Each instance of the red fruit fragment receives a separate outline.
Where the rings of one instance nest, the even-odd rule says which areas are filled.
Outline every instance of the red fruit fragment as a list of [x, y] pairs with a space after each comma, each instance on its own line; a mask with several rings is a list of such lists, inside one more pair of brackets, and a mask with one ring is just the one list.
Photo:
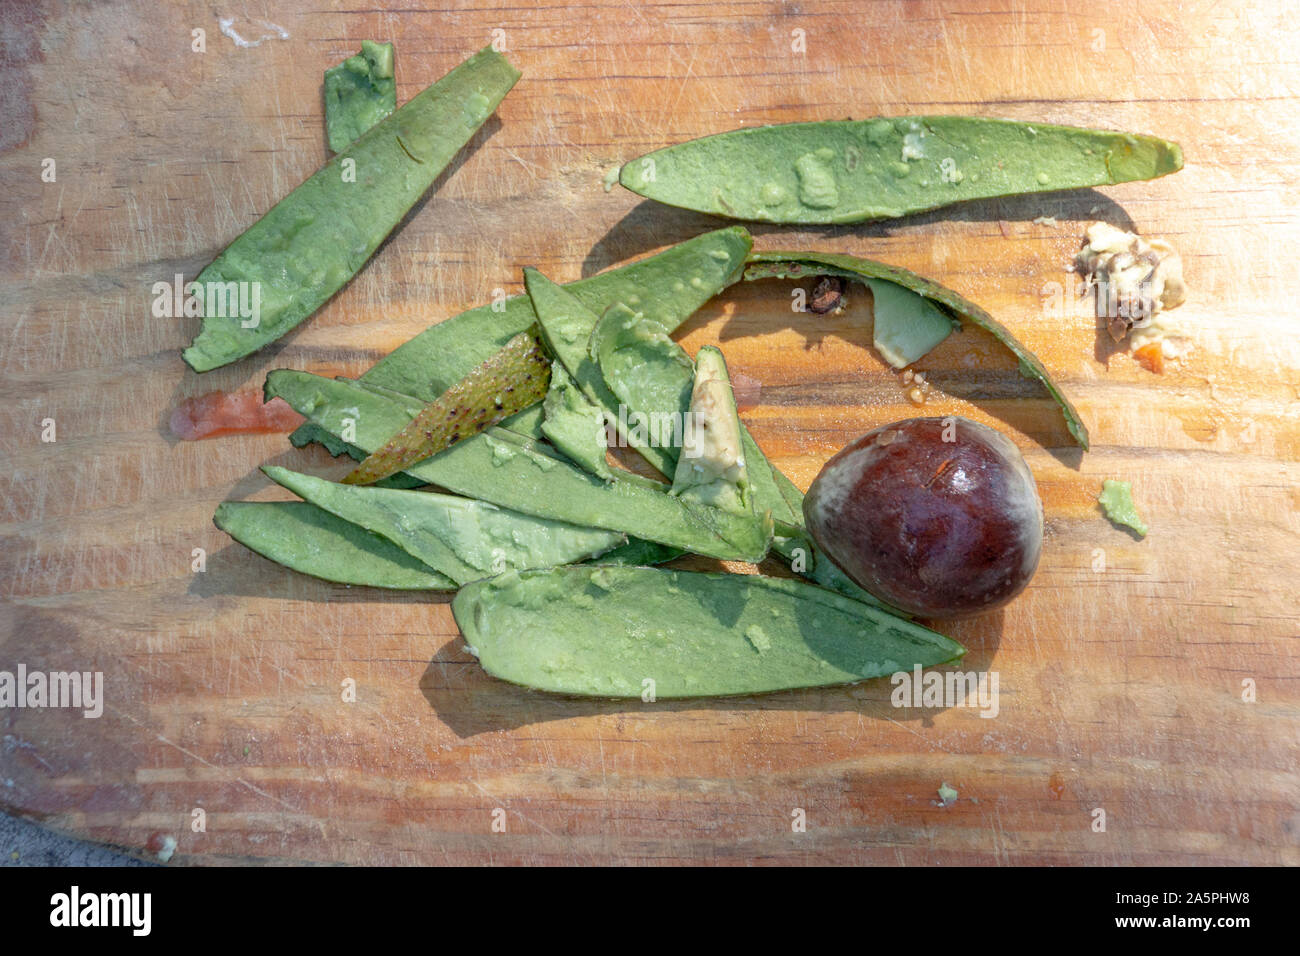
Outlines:
[[229, 434], [258, 434], [291, 432], [306, 420], [281, 399], [276, 398], [264, 403], [257, 389], [231, 393], [216, 391], [187, 399], [172, 412], [169, 423], [171, 432], [182, 440], [192, 441]]

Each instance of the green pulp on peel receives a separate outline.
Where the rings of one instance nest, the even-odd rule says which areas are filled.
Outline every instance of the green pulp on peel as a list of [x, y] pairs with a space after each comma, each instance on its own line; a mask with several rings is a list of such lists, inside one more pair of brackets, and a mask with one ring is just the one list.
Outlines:
[[633, 192], [666, 204], [735, 219], [798, 224], [847, 223], [902, 216], [968, 200], [1147, 180], [1179, 171], [1184, 163], [1179, 145], [1154, 137], [1118, 132], [962, 116], [907, 116], [853, 121], [811, 122], [745, 128], [669, 146], [629, 161], [620, 169], [619, 182]]
[[613, 480], [613, 473], [607, 462], [606, 429], [602, 411], [584, 395], [560, 362], [552, 364], [550, 386], [544, 401], [544, 419], [540, 427], [542, 433], [554, 446], [579, 467], [605, 480]]
[[[753, 242], [747, 231], [738, 226], [707, 233], [673, 246], [656, 255], [565, 286], [587, 309], [599, 315], [616, 302], [622, 302], [652, 317], [671, 332], [712, 297], [738, 279]], [[536, 323], [538, 318], [527, 295], [472, 309], [436, 324], [393, 351], [362, 376], [364, 385], [388, 388], [428, 403], [505, 345], [508, 340]], [[300, 427], [291, 438], [296, 447], [319, 440], [335, 455], [347, 449], [345, 445], [308, 423]]]
[[393, 44], [363, 40], [360, 52], [325, 72], [324, 81], [325, 116], [329, 147], [332, 152], [340, 152], [363, 133], [393, 112], [396, 106], [396, 92]]
[[496, 107], [521, 74], [490, 47], [480, 51], [362, 135], [233, 241], [195, 280], [201, 287], [248, 288], [247, 299], [258, 303], [256, 317], [233, 316], [226, 300], [224, 318], [205, 294], [204, 327], [182, 357], [196, 371], [206, 371], [237, 360], [285, 334], [318, 309], [360, 269]]
[[1117, 525], [1128, 527], [1141, 537], [1145, 537], [1149, 530], [1148, 526], [1139, 515], [1132, 497], [1131, 482], [1107, 479], [1103, 481], [1102, 490], [1097, 499], [1108, 519]]
[[[662, 484], [622, 471], [609, 483], [585, 472], [545, 446], [500, 427], [493, 427], [407, 469], [407, 474], [431, 484], [524, 513], [581, 526], [606, 529], [715, 558], [758, 562], [767, 552], [771, 524], [672, 498]], [[276, 369], [267, 377], [266, 398], [280, 397], [313, 422], [335, 435], [343, 433], [346, 419], [355, 430], [355, 445], [369, 451], [404, 426], [411, 416], [401, 405], [351, 382], [327, 379], [302, 372]]]
[[[591, 362], [609, 391], [628, 411], [627, 417], [640, 424], [660, 456], [654, 463], [666, 476], [676, 466], [681, 440], [681, 412], [689, 402], [694, 371], [690, 358], [657, 322], [619, 302], [606, 310], [592, 331], [586, 347]], [[645, 414], [645, 410], [672, 412], [664, 415]]]
[[765, 577], [595, 565], [510, 573], [464, 586], [451, 605], [464, 638], [488, 673], [508, 681], [545, 691], [594, 697], [663, 699], [752, 694], [795, 688], [845, 684], [957, 660], [964, 652], [960, 645], [930, 630], [806, 582]]
[[534, 517], [478, 500], [430, 492], [346, 486], [271, 465], [262, 469], [273, 480], [318, 507], [386, 539], [425, 564], [460, 584], [511, 569], [527, 569], [579, 562], [598, 556], [627, 542], [623, 534]]
[[896, 283], [879, 279], [869, 279], [866, 283], [873, 293], [873, 345], [893, 368], [902, 369], [918, 360], [947, 338], [954, 328], [954, 321], [929, 299]]
[[408, 590], [453, 590], [457, 585], [450, 578], [430, 568], [387, 540], [307, 502], [229, 502], [219, 504], [214, 517], [216, 526], [253, 551], [295, 571], [336, 583]]
[[752, 254], [743, 277], [747, 280], [770, 278], [799, 278], [822, 275], [833, 275], [862, 282], [885, 280], [928, 299], [953, 319], [969, 322], [991, 333], [1018, 359], [1021, 374], [1040, 382], [1060, 407], [1069, 433], [1085, 451], [1089, 446], [1088, 433], [1076, 409], [1053, 381], [1040, 360], [1016, 339], [1012, 333], [983, 309], [941, 285], [904, 269], [849, 255], [795, 251], [774, 251]]

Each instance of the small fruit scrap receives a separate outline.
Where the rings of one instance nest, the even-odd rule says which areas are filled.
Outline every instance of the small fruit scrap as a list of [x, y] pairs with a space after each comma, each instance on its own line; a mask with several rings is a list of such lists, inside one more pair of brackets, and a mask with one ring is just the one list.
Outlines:
[[822, 276], [815, 285], [808, 306], [809, 311], [818, 314], [826, 314], [842, 308], [846, 284], [845, 280], [837, 276]]
[[263, 434], [292, 431], [304, 422], [304, 418], [280, 398], [264, 402], [256, 389], [236, 392], [214, 391], [184, 400], [171, 414], [169, 424], [171, 432], [183, 441], [193, 441], [229, 434]]
[[1130, 528], [1140, 537], [1145, 537], [1149, 529], [1138, 513], [1132, 497], [1131, 482], [1107, 479], [1103, 483], [1102, 490], [1098, 497], [1098, 501], [1110, 521], [1117, 525]]
[[1128, 337], [1128, 346], [1141, 366], [1155, 373], [1163, 373], [1166, 358], [1178, 357], [1185, 350], [1184, 333], [1165, 313], [1184, 303], [1187, 295], [1180, 256], [1166, 240], [1147, 239], [1098, 221], [1088, 228], [1084, 245], [1076, 256], [1075, 266], [1084, 277], [1095, 297], [1095, 315], [1104, 321], [1111, 338], [1118, 343]]

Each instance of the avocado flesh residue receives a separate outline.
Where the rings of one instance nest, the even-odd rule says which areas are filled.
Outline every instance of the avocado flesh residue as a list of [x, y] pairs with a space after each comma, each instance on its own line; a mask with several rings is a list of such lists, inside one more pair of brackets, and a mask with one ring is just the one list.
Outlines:
[[363, 133], [393, 112], [396, 107], [396, 87], [394, 73], [394, 44], [363, 40], [360, 52], [325, 72], [324, 79], [325, 116], [330, 151], [339, 153]]
[[672, 494], [740, 514], [753, 513], [753, 503], [742, 445], [741, 428], [726, 364], [719, 349], [704, 346], [698, 353], [689, 409], [684, 428], [684, 439], [673, 482]]
[[550, 388], [544, 400], [544, 419], [540, 427], [542, 434], [560, 451], [581, 468], [605, 480], [613, 480], [613, 475], [606, 459], [606, 443], [604, 418], [599, 408], [584, 396], [562, 364], [552, 363]]
[[1141, 537], [1145, 537], [1149, 529], [1138, 513], [1132, 497], [1132, 487], [1130, 482], [1107, 479], [1103, 482], [1102, 490], [1098, 497], [1098, 501], [1109, 520], [1118, 525], [1130, 528]]

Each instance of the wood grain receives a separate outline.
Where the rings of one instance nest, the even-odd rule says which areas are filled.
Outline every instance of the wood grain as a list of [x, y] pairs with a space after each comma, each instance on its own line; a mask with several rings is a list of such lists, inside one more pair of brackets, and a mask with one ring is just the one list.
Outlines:
[[[99, 720], [56, 709], [0, 710], [0, 805], [58, 829], [143, 852], [152, 834], [175, 835], [180, 863], [257, 859], [390, 863], [1300, 863], [1300, 675], [1296, 668], [1300, 355], [1297, 292], [1300, 30], [1281, 4], [1260, 12], [1214, 2], [1091, 3], [777, 2], [389, 5], [385, 13], [322, 1], [247, 5], [291, 36], [237, 49], [205, 3], [79, 5], [6, 3], [0, 57], [0, 445], [8, 467], [0, 481], [0, 669], [103, 671], [107, 704]], [[1030, 591], [1002, 612], [947, 629], [970, 649], [965, 667], [999, 673], [1000, 711], [895, 709], [887, 682], [726, 702], [652, 705], [578, 702], [520, 691], [483, 676], [459, 639], [444, 599], [330, 586], [276, 567], [227, 540], [209, 521], [220, 499], [278, 497], [256, 469], [267, 460], [338, 478], [347, 467], [270, 435], [178, 444], [165, 427], [170, 410], [191, 394], [256, 386], [273, 366], [354, 375], [431, 323], [520, 287], [524, 264], [571, 281], [720, 224], [601, 188], [602, 176], [629, 156], [685, 138], [757, 123], [944, 111], [1140, 130], [1182, 142], [1188, 165], [1177, 177], [1097, 191], [978, 203], [891, 223], [819, 230], [755, 229], [757, 246], [856, 252], [928, 274], [988, 308], [1045, 360], [1087, 419], [1094, 451], [1073, 451], [1055, 409], [980, 332], [956, 335], [922, 363], [937, 387], [925, 412], [965, 414], [1011, 433], [1038, 477], [1049, 521], [1044, 561]], [[352, 284], [278, 347], [200, 377], [178, 359], [196, 323], [150, 316], [151, 283], [194, 274], [229, 240], [324, 161], [320, 73], [370, 37], [396, 41], [400, 102], [492, 39], [496, 28], [524, 78], [432, 196]], [[698, 313], [680, 335], [688, 350], [720, 342], [733, 369], [762, 382], [761, 400], [744, 414], [761, 446], [803, 487], [832, 452], [867, 428], [916, 412], [871, 349], [864, 302], [833, 318], [791, 314], [788, 283], [740, 285]], [[1094, 217], [1170, 239], [1183, 255], [1192, 298], [1180, 311], [1197, 340], [1191, 358], [1157, 378], [1107, 348], [1089, 315], [1050, 309], [1046, 298]], [[1101, 519], [1094, 498], [1103, 477], [1129, 478], [1153, 533], [1141, 543]], [[954, 806], [936, 805], [942, 781], [960, 790]], [[191, 52], [191, 29], [206, 30], [206, 53]], [[39, 440], [44, 418], [56, 419], [57, 442]], [[193, 548], [207, 550], [206, 571], [191, 572]], [[794, 809], [806, 811], [807, 832], [791, 832]], [[56, 182], [40, 179], [44, 158], [56, 160]], [[356, 680], [357, 702], [340, 699], [344, 680]]]

